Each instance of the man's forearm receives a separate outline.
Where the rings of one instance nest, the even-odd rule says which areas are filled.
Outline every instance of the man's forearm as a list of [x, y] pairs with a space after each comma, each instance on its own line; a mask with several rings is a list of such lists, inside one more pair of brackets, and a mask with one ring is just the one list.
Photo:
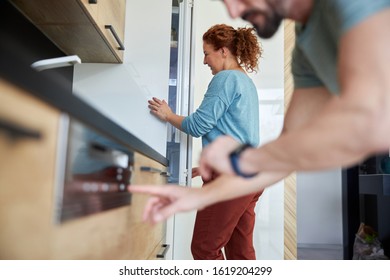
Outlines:
[[369, 134], [374, 133], [370, 127], [372, 121], [371, 111], [359, 106], [344, 106], [347, 104], [343, 100], [335, 98], [314, 118], [310, 122], [296, 130], [285, 133], [275, 140], [263, 146], [256, 150], [248, 150], [243, 153], [240, 159], [240, 163], [243, 171], [253, 172], [255, 167], [257, 172], [268, 171], [314, 170], [344, 166], [354, 164], [361, 160], [371, 152], [373, 152], [370, 138], [375, 136]]
[[291, 173], [288, 172], [265, 172], [254, 177], [249, 179], [245, 179], [238, 176], [230, 175], [222, 175], [203, 187], [202, 190], [204, 190], [204, 201], [206, 205], [210, 205], [215, 203], [232, 199], [254, 193], [258, 192], [278, 182], [286, 177]]

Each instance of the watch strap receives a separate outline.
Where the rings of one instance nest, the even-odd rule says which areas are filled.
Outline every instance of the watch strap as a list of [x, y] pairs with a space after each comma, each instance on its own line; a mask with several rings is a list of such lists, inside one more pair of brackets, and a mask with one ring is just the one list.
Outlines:
[[249, 144], [241, 144], [240, 146], [236, 148], [233, 152], [231, 152], [229, 156], [232, 168], [236, 175], [238, 175], [245, 178], [249, 178], [253, 177], [257, 175], [257, 173], [251, 174], [245, 174], [240, 170], [239, 165], [239, 158], [241, 153], [248, 148], [250, 148], [254, 147]]

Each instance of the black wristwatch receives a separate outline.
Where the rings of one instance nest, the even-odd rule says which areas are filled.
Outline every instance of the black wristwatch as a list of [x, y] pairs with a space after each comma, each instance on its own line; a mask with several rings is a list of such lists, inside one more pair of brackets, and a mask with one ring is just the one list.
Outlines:
[[251, 174], [244, 174], [239, 168], [239, 163], [238, 165], [240, 155], [242, 152], [248, 148], [252, 148], [254, 147], [249, 144], [241, 144], [241, 145], [232, 152], [231, 152], [229, 156], [231, 164], [232, 167], [236, 175], [238, 175], [245, 178], [249, 178], [253, 177], [257, 175], [257, 173]]

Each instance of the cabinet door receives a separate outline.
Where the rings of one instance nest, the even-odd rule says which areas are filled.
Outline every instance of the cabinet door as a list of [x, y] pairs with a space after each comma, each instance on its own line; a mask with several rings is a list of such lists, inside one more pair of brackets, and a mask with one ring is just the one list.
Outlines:
[[[122, 62], [123, 58], [123, 49], [120, 49], [125, 46], [123, 46], [124, 40], [125, 18], [126, 0], [101, 0], [97, 1], [83, 0], [79, 0], [87, 11], [92, 19], [94, 24], [112, 50], [116, 54]], [[117, 43], [119, 39], [120, 43]], [[107, 26], [111, 26], [110, 28]]]
[[96, 5], [99, 3], [100, 5], [100, 1], [96, 0], [78, 0], [82, 5], [88, 12], [91, 17], [95, 19], [97, 18], [98, 14], [98, 9], [99, 5]]
[[[146, 259], [153, 258], [153, 255], [161, 251], [161, 244], [165, 242], [166, 222], [160, 223], [153, 226], [141, 220], [144, 208], [149, 196], [138, 194], [133, 194], [129, 214], [130, 231], [129, 236], [130, 239], [129, 244], [129, 249], [131, 253], [130, 259]], [[160, 173], [164, 172], [166, 168], [160, 164], [136, 152], [134, 160], [134, 173], [132, 179], [132, 184], [162, 184], [166, 183], [166, 177]]]
[[112, 25], [122, 43], [124, 38], [125, 14], [125, 0], [100, 0], [95, 4], [89, 3], [89, 0], [65, 0], [61, 1], [43, 0], [10, 0], [23, 14], [55, 44], [67, 55], [78, 55], [81, 59], [83, 63], [91, 62], [98, 63], [115, 63], [122, 62], [123, 58], [123, 50], [118, 50], [118, 44], [111, 31], [105, 28], [105, 25]]
[[[96, 24], [100, 30], [103, 34], [105, 38], [122, 62], [123, 58], [123, 49], [122, 49], [124, 41], [125, 17], [125, 10], [126, 0], [99, 0], [98, 2], [99, 8], [98, 6], [97, 16], [95, 19]], [[113, 32], [119, 37], [116, 39]], [[120, 47], [118, 40], [123, 44]], [[107, 26], [111, 26], [112, 29], [107, 28]]]
[[[25, 93], [18, 88], [0, 79], [0, 210], [0, 259], [48, 259], [49, 255], [51, 239], [48, 234], [53, 218], [52, 206], [53, 188], [55, 172], [56, 137], [58, 128], [59, 112]], [[13, 135], [9, 132], [13, 130]]]

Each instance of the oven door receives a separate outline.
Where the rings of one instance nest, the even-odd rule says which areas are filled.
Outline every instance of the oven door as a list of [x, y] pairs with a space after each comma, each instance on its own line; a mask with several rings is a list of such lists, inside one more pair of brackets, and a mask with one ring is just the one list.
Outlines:
[[65, 137], [58, 137], [61, 139], [66, 139], [63, 144], [59, 144], [59, 154], [63, 153], [62, 164], [59, 162], [58, 173], [58, 179], [56, 195], [56, 212], [55, 219], [57, 223], [61, 223], [65, 221], [122, 206], [130, 204], [131, 200], [131, 194], [127, 191], [127, 187], [131, 182], [131, 177], [133, 169], [133, 152], [105, 136], [104, 136], [83, 124], [66, 116], [63, 116], [61, 126]]

